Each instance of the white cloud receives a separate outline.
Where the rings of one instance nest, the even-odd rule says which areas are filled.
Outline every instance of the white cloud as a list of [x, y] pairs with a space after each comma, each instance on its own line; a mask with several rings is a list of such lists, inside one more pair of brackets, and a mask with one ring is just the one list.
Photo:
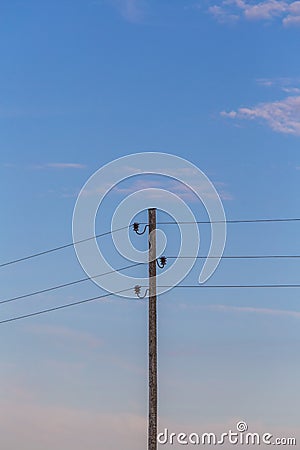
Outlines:
[[300, 14], [298, 15], [287, 15], [283, 20], [283, 25], [286, 26], [300, 26]]
[[232, 14], [228, 13], [228, 11], [220, 6], [216, 5], [209, 7], [209, 11], [215, 18], [217, 20], [221, 23], [226, 23], [235, 22], [238, 20], [239, 16], [235, 14]]
[[274, 0], [270, 0], [262, 2], [255, 4], [247, 4], [243, 2], [244, 4], [242, 8], [244, 12], [245, 18], [252, 20], [269, 20], [275, 17], [281, 16], [285, 12], [287, 7], [286, 2], [282, 1]]
[[279, 101], [261, 103], [252, 107], [242, 107], [234, 111], [222, 111], [221, 115], [230, 119], [235, 119], [256, 120], [265, 122], [272, 129], [277, 132], [300, 136], [300, 96], [289, 96], [284, 99]]
[[242, 18], [251, 21], [268, 21], [276, 19], [280, 20], [284, 26], [295, 26], [300, 25], [300, 1], [276, 0], [253, 1], [245, 0], [220, 0], [219, 2], [209, 7], [209, 11], [219, 22], [226, 22]]

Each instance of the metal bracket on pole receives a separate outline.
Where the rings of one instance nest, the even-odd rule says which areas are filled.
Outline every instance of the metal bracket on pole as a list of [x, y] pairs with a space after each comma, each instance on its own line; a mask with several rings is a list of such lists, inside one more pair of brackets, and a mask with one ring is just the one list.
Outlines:
[[144, 226], [144, 228], [142, 232], [139, 232], [139, 226], [140, 224], [136, 222], [133, 225], [133, 229], [136, 233], [136, 234], [140, 235], [144, 234], [146, 230], [149, 225], [148, 224]]
[[165, 256], [161, 256], [160, 258], [156, 260], [158, 267], [162, 269], [163, 268], [164, 268], [167, 263], [167, 258]]
[[144, 295], [140, 295], [141, 291], [141, 286], [137, 285], [134, 287], [134, 291], [137, 297], [141, 299], [144, 299], [148, 293], [149, 291], [149, 289], [146, 289]]

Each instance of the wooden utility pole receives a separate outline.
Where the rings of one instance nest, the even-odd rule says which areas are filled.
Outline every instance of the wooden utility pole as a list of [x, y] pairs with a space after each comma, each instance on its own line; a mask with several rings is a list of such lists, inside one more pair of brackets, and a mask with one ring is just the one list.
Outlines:
[[149, 237], [149, 326], [149, 402], [148, 437], [148, 450], [157, 450], [157, 388], [157, 307], [156, 284], [156, 209], [151, 207], [148, 211]]

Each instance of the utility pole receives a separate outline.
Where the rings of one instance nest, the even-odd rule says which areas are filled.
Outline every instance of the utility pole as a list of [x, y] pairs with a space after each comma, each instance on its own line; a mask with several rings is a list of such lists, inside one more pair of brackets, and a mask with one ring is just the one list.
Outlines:
[[148, 450], [157, 450], [157, 394], [158, 396], [157, 387], [157, 306], [156, 283], [156, 208], [148, 208], [149, 246], [149, 316], [148, 320], [149, 334], [149, 404], [148, 418]]
[[148, 256], [149, 286], [144, 295], [141, 295], [141, 286], [137, 285], [134, 287], [134, 291], [137, 297], [141, 298], [145, 298], [148, 291], [149, 297], [149, 303], [148, 307], [149, 311], [148, 315], [149, 343], [149, 400], [148, 423], [148, 450], [157, 450], [157, 400], [158, 396], [157, 369], [157, 297], [156, 288], [157, 284], [156, 279], [156, 265], [163, 270], [167, 262], [167, 258], [163, 255], [157, 259], [156, 250], [156, 208], [148, 208], [148, 223], [140, 233], [139, 228], [139, 223], [135, 222], [133, 225], [133, 229], [139, 236], [145, 233], [147, 226], [149, 233], [149, 249]]

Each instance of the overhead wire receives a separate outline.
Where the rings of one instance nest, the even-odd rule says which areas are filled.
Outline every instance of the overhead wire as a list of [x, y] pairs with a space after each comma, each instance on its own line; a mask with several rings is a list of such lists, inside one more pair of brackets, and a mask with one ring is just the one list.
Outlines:
[[[112, 270], [92, 277], [87, 277], [61, 284], [52, 286], [44, 289], [38, 290], [25, 294], [5, 299], [0, 301], [0, 305], [12, 302], [18, 300], [35, 296], [40, 294], [49, 292], [74, 285], [91, 280], [117, 272], [136, 267], [146, 263], [135, 263], [121, 268]], [[300, 258], [300, 255], [229, 255], [227, 256], [222, 256], [222, 259], [269, 259], [273, 258], [277, 259], [284, 258], [284, 259], [291, 258]], [[200, 259], [219, 258], [218, 256], [167, 256], [166, 259]]]
[[98, 300], [109, 297], [110, 296], [119, 294], [129, 290], [128, 288], [122, 290], [90, 298], [74, 302], [49, 308], [26, 314], [18, 316], [16, 316], [6, 319], [0, 321], [0, 324], [2, 324], [36, 316], [63, 309], [77, 305]]
[[[119, 231], [130, 228], [134, 224], [130, 224], [130, 225], [114, 230], [109, 231], [87, 238], [74, 242], [65, 244], [32, 254], [2, 263], [0, 263], [0, 268], [1, 268], [34, 258], [51, 253], [62, 250], [87, 241], [106, 236]], [[292, 222], [299, 222], [300, 218], [272, 218], [270, 219], [250, 219], [236, 220], [214, 221], [178, 221], [180, 222], [172, 221], [167, 221], [157, 222], [157, 225], [169, 225], [200, 224], [224, 223], [228, 224], [251, 223]], [[144, 222], [140, 222], [140, 224], [148, 224]]]
[[[80, 283], [113, 273], [135, 267], [144, 263], [136, 263], [92, 277], [88, 277], [36, 291], [26, 294], [10, 298], [0, 301], [0, 304], [8, 303], [17, 300], [34, 296], [40, 294]], [[0, 268], [43, 255], [61, 250], [90, 240], [109, 235], [113, 233], [126, 229], [133, 225], [129, 225], [118, 229], [99, 234], [89, 238], [59, 246], [20, 258], [0, 264]], [[157, 225], [182, 224], [196, 224], [227, 223], [259, 223], [282, 222], [299, 222], [300, 218], [275, 218], [271, 219], [257, 219], [237, 220], [215, 221], [175, 222], [157, 222]], [[189, 285], [167, 286], [159, 286], [165, 288], [239, 288], [299, 288], [300, 284], [284, 284], [236, 285]], [[114, 295], [130, 290], [129, 289], [124, 290], [75, 302], [46, 309], [23, 315], [10, 318], [0, 321], [0, 324], [5, 323], [54, 311]], [[276, 259], [299, 258], [300, 255], [224, 255], [221, 259]], [[203, 259], [210, 258], [219, 258], [219, 256], [167, 256], [168, 259], [187, 258]]]
[[31, 297], [40, 294], [53, 291], [59, 289], [77, 284], [87, 281], [96, 279], [97, 278], [117, 272], [118, 272], [144, 264], [145, 263], [135, 263], [137, 264], [132, 264], [121, 268], [119, 269], [112, 270], [92, 277], [87, 277], [66, 283], [58, 285], [52, 286], [51, 287], [25, 294], [6, 299], [0, 301], [0, 304], [4, 304], [12, 302], [18, 300]]
[[167, 285], [162, 285], [158, 287], [167, 288], [198, 288], [202, 289], [207, 288], [223, 288], [221, 289], [228, 288], [299, 288], [300, 284], [263, 284], [249, 285], [251, 284], [243, 285], [208, 285], [204, 284], [206, 285], [179, 285], [175, 286]]
[[233, 220], [229, 219], [216, 221], [177, 221], [163, 221], [157, 222], [157, 225], [183, 224], [203, 224], [224, 223], [229, 224], [250, 223], [266, 223], [275, 222], [273, 223], [280, 222], [296, 222], [300, 221], [300, 218], [272, 218], [270, 219], [249, 219]]
[[0, 264], [0, 268], [17, 263], [50, 253], [65, 249], [69, 247], [73, 247], [74, 245], [86, 242], [91, 240], [109, 235], [115, 232], [117, 232], [128, 228], [128, 226], [127, 226], [114, 230], [113, 230], [96, 235], [92, 237], [87, 238], [74, 242], [55, 247], [36, 253], [23, 257], [2, 263]]
[[[114, 295], [120, 294], [127, 291], [135, 289], [133, 288], [129, 288], [110, 293], [70, 303], [30, 313], [22, 315], [11, 317], [0, 321], [0, 324], [8, 323], [11, 322], [40, 315], [78, 305], [108, 297]], [[262, 284], [260, 285], [185, 285], [169, 286], [171, 285], [160, 286], [158, 287], [167, 288], [198, 288], [202, 289], [207, 288], [263, 288], [299, 288], [300, 284]]]
[[294, 259], [300, 258], [300, 255], [225, 255], [221, 256], [166, 256], [167, 259], [221, 259], [272, 259], [283, 259], [296, 258]]

